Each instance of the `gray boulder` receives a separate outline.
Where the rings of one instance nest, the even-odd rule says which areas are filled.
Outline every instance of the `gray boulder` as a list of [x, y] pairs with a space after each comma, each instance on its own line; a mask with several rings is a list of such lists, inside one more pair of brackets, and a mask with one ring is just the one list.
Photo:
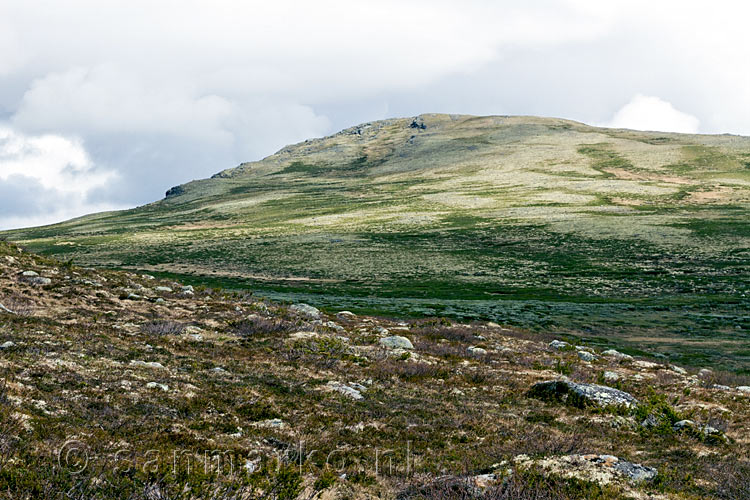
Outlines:
[[309, 319], [315, 320], [320, 319], [321, 313], [318, 309], [310, 305], [303, 303], [298, 303], [300, 304], [295, 304], [289, 307], [289, 310], [299, 316]]
[[577, 352], [579, 358], [582, 360], [586, 362], [591, 362], [596, 360], [597, 359], [595, 355], [590, 352], [581, 350]]
[[550, 347], [556, 350], [565, 350], [571, 348], [571, 345], [567, 342], [558, 340], [554, 340], [549, 343], [549, 347]]
[[613, 349], [608, 349], [610, 350], [606, 350], [601, 353], [604, 356], [614, 358], [618, 360], [632, 360], [633, 358], [632, 356], [625, 354]]
[[576, 383], [568, 380], [554, 380], [534, 384], [529, 392], [529, 396], [549, 400], [555, 400], [578, 407], [593, 406], [605, 407], [612, 406], [623, 406], [630, 408], [638, 404], [637, 399], [626, 392], [609, 387], [593, 384]]
[[388, 348], [397, 349], [406, 349], [410, 350], [413, 349], [413, 345], [409, 339], [405, 337], [401, 336], [388, 336], [390, 337], [381, 338], [379, 342], [383, 346]]

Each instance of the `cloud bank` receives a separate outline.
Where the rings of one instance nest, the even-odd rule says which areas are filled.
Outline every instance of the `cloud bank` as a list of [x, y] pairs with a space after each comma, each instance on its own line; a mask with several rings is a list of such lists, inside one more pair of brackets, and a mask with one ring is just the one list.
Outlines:
[[429, 112], [547, 115], [632, 128], [682, 131], [750, 133], [750, 65], [750, 47], [745, 41], [745, 24], [750, 8], [734, 2], [714, 2], [711, 7], [683, 2], [595, 2], [587, 0], [511, 2], [421, 0], [354, 3], [334, 0], [315, 2], [160, 1], [103, 2], [84, 0], [53, 3], [36, 0], [6, 0], [0, 4], [0, 191], [0, 228], [49, 222], [97, 210], [138, 205], [158, 199], [171, 186], [271, 154], [287, 144], [322, 135], [364, 121]]

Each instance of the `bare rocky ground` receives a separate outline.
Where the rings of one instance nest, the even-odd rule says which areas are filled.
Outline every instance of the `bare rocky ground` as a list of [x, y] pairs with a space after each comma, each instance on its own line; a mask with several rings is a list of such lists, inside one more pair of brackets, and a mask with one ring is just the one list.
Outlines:
[[196, 288], [143, 275], [78, 267], [26, 253], [14, 245], [0, 242], [0, 496], [7, 498], [137, 499], [238, 498], [486, 498], [490, 499], [625, 498], [750, 498], [750, 379], [709, 369], [687, 370], [658, 359], [634, 359], [621, 353], [569, 344], [552, 335], [533, 334], [492, 324], [457, 324], [438, 318], [404, 321], [333, 311], [325, 314], [309, 306], [271, 304], [247, 294]]

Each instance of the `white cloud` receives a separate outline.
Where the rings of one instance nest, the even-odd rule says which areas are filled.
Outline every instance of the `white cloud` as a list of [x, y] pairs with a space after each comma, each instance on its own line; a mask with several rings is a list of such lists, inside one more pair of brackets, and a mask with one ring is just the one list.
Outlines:
[[657, 97], [637, 94], [624, 106], [618, 111], [606, 126], [614, 128], [623, 128], [648, 131], [676, 132], [685, 133], [697, 133], [699, 128], [699, 120], [695, 116], [676, 110], [672, 104]]
[[0, 196], [3, 209], [0, 213], [0, 227], [15, 227], [30, 224], [44, 223], [85, 214], [94, 210], [115, 208], [112, 204], [92, 203], [86, 199], [92, 190], [103, 188], [116, 179], [115, 173], [96, 169], [80, 141], [50, 134], [36, 136], [21, 134], [7, 126], [0, 125]]
[[[284, 145], [364, 121], [429, 112], [550, 115], [627, 127], [686, 131], [750, 133], [750, 64], [750, 44], [746, 43], [746, 23], [750, 7], [737, 1], [717, 0], [708, 7], [696, 2], [629, 0], [596, 1], [592, 0], [468, 1], [429, 0], [361, 2], [322, 0], [316, 2], [215, 0], [102, 2], [97, 0], [0, 0], [0, 117], [24, 138], [57, 137], [69, 142], [66, 147], [46, 140], [51, 152], [32, 161], [69, 165], [81, 186], [96, 185], [77, 197], [85, 202], [134, 205], [158, 199], [168, 187], [270, 154]], [[60, 180], [60, 169], [49, 168], [56, 175], [25, 177], [39, 193]], [[17, 172], [0, 179], [18, 191], [21, 185]], [[99, 182], [105, 168], [118, 176], [118, 182]], [[51, 214], [57, 209], [40, 201], [35, 208]], [[0, 214], [8, 213], [10, 201], [0, 198]], [[87, 159], [74, 161], [76, 143]], [[644, 93], [619, 110], [637, 92]]]

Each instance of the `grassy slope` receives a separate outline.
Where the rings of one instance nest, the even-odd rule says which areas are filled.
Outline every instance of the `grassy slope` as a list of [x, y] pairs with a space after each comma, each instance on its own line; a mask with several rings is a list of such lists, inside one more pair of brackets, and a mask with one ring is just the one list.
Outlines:
[[733, 136], [701, 136], [600, 129], [569, 121], [542, 118], [423, 115], [419, 120], [395, 119], [354, 127], [335, 135], [290, 146], [272, 156], [181, 187], [181, 194], [134, 210], [89, 216], [57, 225], [11, 232], [9, 236], [36, 251], [72, 259], [80, 263], [149, 270], [232, 287], [248, 287], [275, 298], [303, 299], [316, 305], [402, 315], [436, 314], [493, 320], [527, 328], [565, 331], [596, 339], [618, 340], [630, 349], [665, 352], [682, 363], [715, 363], [737, 370], [750, 370], [748, 275], [750, 271], [750, 139]]

